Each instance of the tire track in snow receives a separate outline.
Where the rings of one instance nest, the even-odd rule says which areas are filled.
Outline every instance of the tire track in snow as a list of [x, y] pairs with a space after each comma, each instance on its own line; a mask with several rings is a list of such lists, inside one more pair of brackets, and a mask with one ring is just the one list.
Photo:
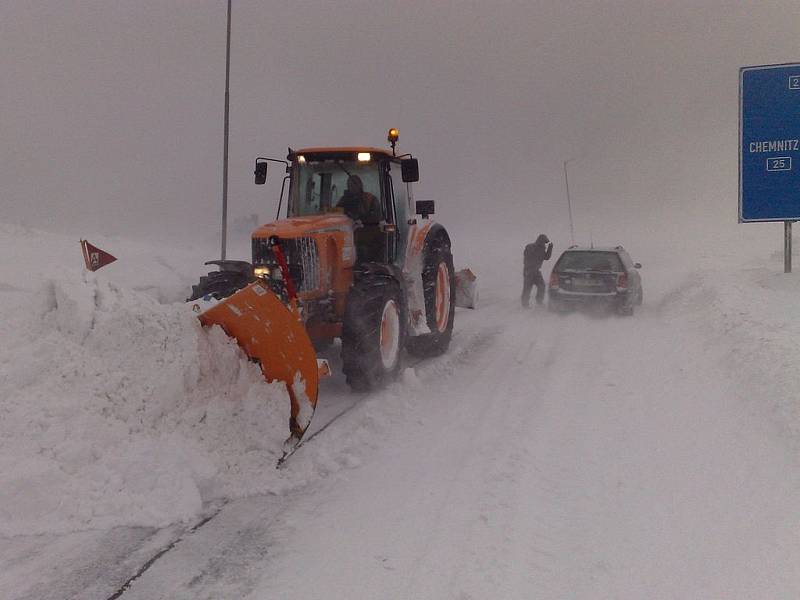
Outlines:
[[[502, 421], [503, 415], [511, 417], [507, 396], [516, 395], [514, 410], [527, 410], [534, 401], [525, 387], [516, 387], [520, 376], [514, 370], [538, 372], [539, 361], [552, 362], [553, 354], [545, 340], [529, 343], [549, 316], [539, 313], [515, 312], [513, 319], [501, 321], [498, 328], [506, 335], [499, 335], [469, 362], [469, 368], [443, 378], [432, 377], [406, 400], [414, 420], [390, 431], [367, 465], [346, 475], [347, 484], [328, 491], [324, 499], [302, 499], [294, 512], [304, 526], [293, 539], [289, 553], [302, 552], [304, 564], [317, 564], [314, 576], [303, 587], [307, 597], [329, 596], [356, 598], [452, 597], [452, 581], [440, 573], [458, 573], [452, 579], [469, 578], [469, 572], [483, 560], [480, 544], [473, 543], [476, 535], [495, 525], [487, 511], [503, 502], [486, 484], [505, 459], [518, 463], [525, 456], [519, 452], [508, 458], [515, 439], [525, 439], [522, 434], [507, 436], [514, 421]], [[291, 588], [291, 582], [303, 577], [296, 563], [279, 559], [269, 565], [264, 577], [276, 597], [289, 597], [280, 593]], [[492, 555], [481, 566], [481, 574], [489, 577], [500, 572]], [[503, 587], [496, 576], [490, 586], [498, 597], [503, 597]], [[353, 578], [343, 583], [341, 574], [360, 572], [357, 589]], [[336, 523], [336, 530], [352, 532], [348, 538], [331, 531], [330, 523]], [[328, 555], [326, 548], [337, 547], [335, 556]], [[415, 573], [415, 583], [408, 582], [407, 573]], [[416, 536], [390, 532], [420, 532]], [[501, 480], [496, 485], [509, 486]]]
[[[511, 501], [519, 496], [517, 474], [531, 458], [525, 447], [528, 420], [537, 413], [541, 399], [537, 397], [535, 379], [546, 378], [561, 343], [544, 333], [553, 324], [551, 316], [542, 312], [522, 313], [513, 316], [489, 361], [480, 371], [496, 375], [479, 377], [467, 385], [472, 402], [482, 406], [482, 411], [468, 416], [471, 406], [465, 402], [464, 410], [469, 422], [469, 433], [462, 436], [458, 451], [459, 459], [447, 465], [452, 484], [443, 497], [433, 527], [434, 532], [412, 567], [433, 581], [442, 565], [441, 556], [449, 556], [450, 563], [444, 571], [450, 573], [448, 580], [434, 595], [460, 589], [463, 598], [482, 598], [488, 594], [510, 598], [514, 588], [510, 584], [523, 563], [525, 572], [535, 572], [548, 568], [539, 562], [509, 552], [512, 533], [517, 527], [519, 504]], [[405, 591], [406, 598], [420, 594], [416, 583], [410, 583]], [[456, 516], [451, 514], [451, 506], [459, 506]], [[457, 425], [462, 432], [466, 425], [462, 420]], [[452, 547], [463, 549], [453, 556]]]
[[127, 592], [136, 581], [141, 577], [160, 559], [167, 553], [172, 550], [188, 536], [192, 535], [218, 515], [223, 509], [227, 501], [227, 499], [213, 509], [211, 513], [204, 517], [194, 525], [177, 537], [165, 545], [152, 556], [130, 577], [111, 595], [105, 600], [117, 600]]

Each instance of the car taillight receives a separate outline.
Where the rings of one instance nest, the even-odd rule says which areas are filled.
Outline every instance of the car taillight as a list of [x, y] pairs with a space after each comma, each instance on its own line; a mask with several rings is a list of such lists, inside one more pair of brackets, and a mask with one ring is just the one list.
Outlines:
[[549, 282], [549, 287], [552, 288], [559, 288], [559, 277], [557, 273], [555, 272], [551, 272]]
[[628, 277], [626, 273], [619, 273], [617, 276], [617, 284], [616, 284], [618, 289], [627, 289], [628, 285]]

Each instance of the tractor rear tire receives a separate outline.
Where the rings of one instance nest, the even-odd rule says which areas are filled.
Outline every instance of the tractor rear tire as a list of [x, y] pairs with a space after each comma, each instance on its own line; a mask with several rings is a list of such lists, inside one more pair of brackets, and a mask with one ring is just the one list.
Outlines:
[[402, 355], [406, 332], [406, 323], [404, 299], [398, 282], [387, 275], [372, 275], [360, 279], [350, 291], [345, 311], [341, 340], [342, 369], [348, 384], [355, 391], [368, 391], [380, 388], [397, 377], [401, 369]]
[[455, 275], [452, 256], [449, 246], [442, 242], [437, 242], [426, 251], [423, 268], [422, 276], [427, 322], [431, 333], [408, 338], [407, 347], [410, 354], [421, 357], [429, 357], [438, 356], [447, 351], [452, 336], [455, 308]]

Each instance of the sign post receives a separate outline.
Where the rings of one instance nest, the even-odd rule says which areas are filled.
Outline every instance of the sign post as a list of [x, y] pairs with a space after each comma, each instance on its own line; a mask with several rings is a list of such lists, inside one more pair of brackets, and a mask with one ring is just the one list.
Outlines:
[[800, 219], [800, 63], [744, 67], [740, 69], [739, 178], [739, 223], [784, 221], [784, 272], [791, 273], [791, 223]]
[[784, 221], [784, 273], [791, 273], [792, 269], [792, 232], [791, 234], [792, 225], [792, 221]]

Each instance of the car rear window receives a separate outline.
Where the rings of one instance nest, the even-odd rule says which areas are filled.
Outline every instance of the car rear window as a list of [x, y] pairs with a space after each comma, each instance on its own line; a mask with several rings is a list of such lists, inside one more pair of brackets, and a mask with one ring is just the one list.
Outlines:
[[590, 251], [572, 251], [570, 252], [565, 252], [559, 260], [556, 269], [562, 271], [566, 270], [591, 271], [609, 271], [620, 272], [624, 271], [620, 258], [615, 252]]

